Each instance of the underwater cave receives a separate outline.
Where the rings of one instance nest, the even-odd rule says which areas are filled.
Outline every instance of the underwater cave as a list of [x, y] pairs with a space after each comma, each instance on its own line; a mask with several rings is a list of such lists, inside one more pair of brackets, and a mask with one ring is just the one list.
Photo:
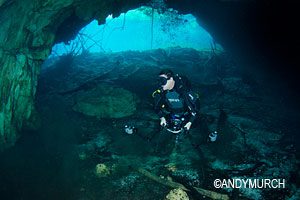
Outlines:
[[[56, 1], [50, 0], [0, 0], [0, 95], [1, 99], [0, 122], [0, 199], [164, 199], [168, 200], [185, 199], [300, 199], [299, 148], [300, 109], [299, 80], [296, 73], [299, 46], [298, 31], [293, 29], [297, 22], [297, 10], [294, 1], [279, 3], [273, 1], [239, 0], [128, 0], [91, 0], [87, 1], [67, 0]], [[230, 180], [258, 181], [254, 188], [248, 183], [240, 186], [230, 184]], [[223, 180], [222, 185], [216, 186], [216, 180]], [[166, 124], [162, 123], [162, 118], [166, 118]], [[186, 127], [191, 122], [191, 128]]]

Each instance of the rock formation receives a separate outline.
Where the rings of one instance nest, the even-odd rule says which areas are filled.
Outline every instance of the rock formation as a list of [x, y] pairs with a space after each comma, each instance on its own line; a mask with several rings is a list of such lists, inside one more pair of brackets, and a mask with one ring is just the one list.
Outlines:
[[52, 46], [57, 42], [66, 42], [76, 35], [79, 30], [93, 19], [97, 19], [100, 24], [105, 22], [105, 18], [110, 14], [116, 16], [134, 6], [138, 6], [143, 1], [139, 0], [122, 1], [114, 0], [104, 1], [100, 0], [86, 1], [70, 0], [56, 1], [52, 0], [32, 1], [28, 0], [24, 1], [18, 0], [14, 1], [10, 0], [0, 0], [0, 27], [1, 31], [0, 36], [0, 94], [1, 98], [0, 115], [0, 148], [13, 145], [18, 136], [17, 132], [21, 129], [24, 121], [29, 119], [34, 107], [34, 98], [36, 90], [38, 76], [42, 62], [47, 58], [50, 53]]
[[101, 118], [119, 118], [129, 116], [133, 114], [136, 109], [136, 102], [134, 94], [124, 89], [110, 86], [108, 85], [101, 85], [96, 88], [90, 91], [81, 93], [81, 96], [78, 97], [77, 102], [73, 107], [73, 110], [84, 114], [90, 116], [95, 116]]
[[170, 191], [166, 197], [165, 200], [189, 200], [189, 198], [187, 194], [184, 190], [180, 189], [174, 189]]

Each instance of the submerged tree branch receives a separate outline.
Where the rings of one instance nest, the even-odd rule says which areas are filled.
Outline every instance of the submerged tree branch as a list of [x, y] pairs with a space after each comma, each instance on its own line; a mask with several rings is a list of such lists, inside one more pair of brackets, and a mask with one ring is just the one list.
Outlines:
[[[169, 180], [161, 178], [154, 174], [142, 168], [138, 168], [137, 171], [141, 174], [156, 182], [169, 187], [174, 188], [179, 188], [185, 191], [189, 192], [190, 190], [180, 183], [179, 183]], [[193, 189], [202, 195], [210, 198], [216, 200], [229, 200], [229, 198], [227, 194], [223, 194], [212, 191], [197, 187], [193, 187]]]

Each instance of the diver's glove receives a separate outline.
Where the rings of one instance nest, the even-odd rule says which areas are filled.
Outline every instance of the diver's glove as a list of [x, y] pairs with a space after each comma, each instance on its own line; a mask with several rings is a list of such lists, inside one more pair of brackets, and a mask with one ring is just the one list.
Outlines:
[[192, 124], [192, 122], [187, 122], [184, 127], [185, 130], [188, 131], [189, 131]]
[[164, 127], [168, 124], [167, 123], [165, 117], [161, 117], [160, 120], [160, 125]]

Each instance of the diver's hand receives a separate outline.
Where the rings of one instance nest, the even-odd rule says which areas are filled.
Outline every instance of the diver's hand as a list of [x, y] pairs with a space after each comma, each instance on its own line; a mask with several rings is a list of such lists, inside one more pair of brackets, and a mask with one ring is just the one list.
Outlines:
[[192, 124], [193, 123], [189, 122], [185, 124], [187, 125], [184, 126], [184, 129], [188, 131], [190, 128]]
[[165, 117], [161, 117], [160, 120], [160, 125], [164, 127], [167, 125]]

